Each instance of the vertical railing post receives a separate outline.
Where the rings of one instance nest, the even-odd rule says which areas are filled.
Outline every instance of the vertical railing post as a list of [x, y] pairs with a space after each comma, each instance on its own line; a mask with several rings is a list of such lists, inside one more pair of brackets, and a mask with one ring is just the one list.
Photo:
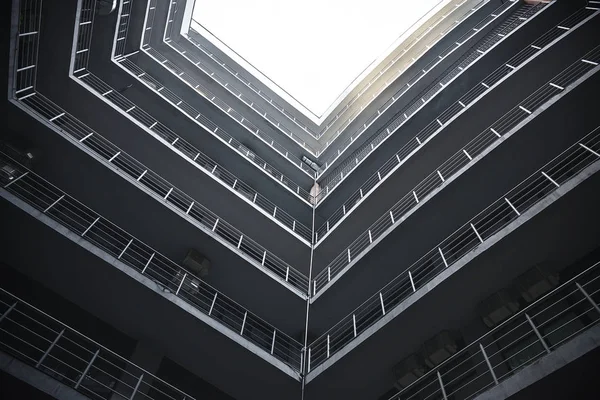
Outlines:
[[330, 336], [328, 333], [327, 338], [327, 358], [331, 357], [330, 356]]
[[447, 397], [443, 383], [440, 373], [438, 369], [437, 374], [438, 379], [440, 386], [440, 387], [442, 394], [444, 400], [447, 400]]
[[576, 282], [576, 285], [578, 288], [586, 298], [599, 313], [600, 313], [600, 308], [591, 297], [580, 284]]
[[412, 275], [410, 271], [408, 271], [409, 278], [411, 283], [411, 286], [413, 290], [413, 292], [416, 292], [416, 289]]
[[0, 316], [0, 322], [15, 308], [18, 302], [15, 302]]
[[133, 400], [138, 390], [144, 376], [144, 374], [141, 374], [132, 393], [130, 397], [130, 400]]
[[56, 344], [60, 338], [61, 338], [64, 333], [65, 329], [63, 328], [61, 331], [50, 345], [46, 351], [42, 356], [38, 362], [37, 362], [36, 367], [37, 369], [41, 365], [52, 349]]
[[91, 359], [87, 366], [74, 387], [76, 391], [80, 385], [85, 377], [88, 373], [93, 363], [97, 357], [100, 351], [100, 349], [98, 349], [94, 354]]
[[386, 314], [383, 298], [381, 291], [379, 294], [380, 300], [382, 311], [382, 315], [385, 315]]
[[210, 307], [208, 315], [210, 316], [212, 312], [217, 298], [218, 292], [215, 292], [215, 295], [211, 304], [211, 307]]
[[186, 277], [187, 277], [187, 273], [184, 273], [184, 274], [175, 294], [177, 296], [184, 282]]
[[309, 346], [308, 351], [308, 355], [307, 368], [307, 372], [310, 372], [311, 356], [311, 349]]
[[441, 249], [441, 248], [438, 247], [439, 253], [442, 259], [445, 266], [446, 267], [448, 267], [447, 261], [446, 260]]
[[354, 337], [358, 336], [357, 335], [356, 322], [355, 314], [353, 314], [353, 323], [354, 333]]
[[51, 209], [54, 206], [62, 199], [66, 196], [64, 194], [61, 196], [46, 208], [43, 212], [44, 213], [45, 213]]
[[482, 244], [483, 242], [483, 240], [479, 233], [476, 229], [473, 223], [470, 224], [470, 225], [476, 235], [480, 241]]
[[508, 199], [508, 198], [504, 197], [506, 198], [504, 198], [507, 203], [513, 210], [517, 215], [518, 216], [522, 215], [520, 213]]
[[276, 336], [276, 331], [274, 328], [273, 337], [272, 339], [271, 354], [275, 353], [274, 352], [274, 348]]
[[479, 343], [480, 349], [487, 365], [489, 369], [493, 379], [496, 385], [498, 385], [498, 380], [494, 371], [492, 367], [491, 363], [483, 346], [481, 343]]
[[548, 354], [550, 353], [550, 350], [537, 328], [527, 313], [525, 313], [525, 316], [531, 327]]
[[247, 317], [247, 310], [244, 315], [244, 316], [240, 332], [240, 335], [243, 336], [243, 332], [244, 330]]

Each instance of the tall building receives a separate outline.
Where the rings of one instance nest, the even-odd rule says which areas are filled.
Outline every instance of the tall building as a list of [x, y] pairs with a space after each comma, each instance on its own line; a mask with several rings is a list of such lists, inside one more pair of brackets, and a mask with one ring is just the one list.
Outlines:
[[316, 115], [236, 53], [203, 30], [192, 0], [15, 0], [4, 2], [5, 127], [0, 137], [0, 267], [0, 399], [372, 399], [376, 400], [584, 398], [598, 389], [597, 371], [600, 358], [600, 135], [600, 1], [444, 0], [428, 11], [369, 66], [323, 114]]

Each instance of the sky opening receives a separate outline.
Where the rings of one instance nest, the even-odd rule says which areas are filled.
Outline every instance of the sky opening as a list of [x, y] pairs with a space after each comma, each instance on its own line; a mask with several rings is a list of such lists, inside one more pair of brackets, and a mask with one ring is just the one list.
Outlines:
[[319, 118], [351, 83], [374, 61], [388, 49], [400, 35], [436, 5], [441, 0], [305, 0], [301, 2], [274, 0], [230, 0], [226, 1], [196, 0], [193, 19]]

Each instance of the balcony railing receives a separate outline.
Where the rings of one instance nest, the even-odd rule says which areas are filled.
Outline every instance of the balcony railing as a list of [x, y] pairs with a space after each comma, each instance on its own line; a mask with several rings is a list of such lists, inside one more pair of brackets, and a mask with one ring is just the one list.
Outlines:
[[[302, 240], [305, 244], [310, 245], [311, 241], [311, 230], [299, 222], [284, 210], [273, 203], [250, 186], [238, 178], [232, 173], [219, 165], [213, 160], [139, 107], [88, 70], [88, 63], [78, 59], [76, 54], [74, 65], [79, 71], [75, 80], [92, 92], [97, 94], [99, 98], [123, 113], [126, 117], [138, 122], [154, 136], [160, 138], [165, 145], [177, 150], [182, 154], [202, 171], [223, 185], [260, 211], [266, 216], [276, 221], [285, 229]], [[94, 24], [91, 18], [90, 23], [82, 26], [90, 27], [90, 34], [78, 34], [74, 44], [76, 48], [84, 49], [86, 55], [90, 53], [91, 39], [91, 28]], [[118, 30], [116, 37], [115, 46], [119, 47], [120, 38], [126, 38], [128, 23], [119, 22], [117, 26]], [[78, 26], [87, 21], [75, 20]], [[124, 7], [124, 16], [120, 19], [129, 18]], [[95, 3], [95, 0], [87, 0], [91, 3]], [[122, 5], [127, 7], [131, 2]], [[87, 5], [82, 3], [82, 8]]]
[[[15, 102], [28, 113], [95, 158], [116, 173], [130, 182], [209, 235], [239, 255], [248, 262], [302, 298], [307, 297], [308, 287], [308, 278], [231, 225], [152, 171], [58, 106], [33, 88], [30, 94], [16, 95]], [[20, 8], [21, 12], [27, 13], [28, 9]], [[36, 18], [41, 18], [41, 14], [37, 14]], [[19, 33], [24, 27], [19, 26]]]
[[0, 349], [73, 389], [92, 399], [108, 399], [115, 395], [125, 399], [141, 398], [161, 400], [193, 400], [193, 397], [173, 386], [65, 324], [3, 289], [0, 287]]
[[[377, 148], [404, 125], [408, 120], [427, 104], [449, 84], [460, 76], [467, 68], [475, 63], [491, 50], [492, 46], [502, 41], [545, 7], [544, 2], [534, 6], [524, 5], [522, 9], [517, 10], [502, 24], [484, 39], [478, 47], [469, 53], [468, 57], [463, 57], [460, 63], [431, 85], [399, 113], [397, 117], [380, 130], [377, 134], [359, 149], [349, 156], [346, 160], [319, 183], [322, 188], [319, 201], [322, 200]], [[323, 170], [319, 172], [319, 176], [323, 176], [324, 172], [345, 152], [360, 135], [368, 130], [373, 123], [377, 120], [414, 85], [424, 77], [447, 57], [466, 43], [480, 31], [508, 12], [519, 3], [507, 2], [494, 11], [471, 30], [442, 52], [439, 57], [430, 62], [427, 66], [416, 74], [360, 127], [346, 140], [342, 146], [325, 164]], [[442, 122], [435, 121], [437, 127], [443, 126]]]
[[[308, 146], [304, 140], [287, 127], [283, 119], [278, 116], [268, 112], [233, 86], [205, 64], [200, 57], [194, 53], [186, 51], [180, 44], [170, 38], [174, 22], [174, 18], [179, 8], [178, 1], [171, 1], [169, 6], [163, 39], [168, 46], [190, 62], [199, 70], [203, 72], [208, 78], [216, 82], [224, 89], [246, 104], [250, 108], [267, 121], [277, 130], [282, 132], [311, 154], [315, 155], [315, 150]], [[314, 135], [305, 125], [301, 125], [292, 115], [288, 117], [302, 130], [310, 135]], [[152, 32], [154, 29], [154, 19], [148, 18], [145, 31]], [[202, 94], [209, 95], [212, 93], [201, 84]], [[150, 0], [147, 7], [155, 7], [157, 0]], [[145, 40], [144, 43], [149, 46], [149, 40]]]
[[549, 354], [582, 333], [597, 325], [600, 320], [600, 263], [597, 263], [544, 296], [461, 350], [392, 397], [390, 400], [421, 400], [441, 398], [459, 400], [471, 399], [521, 371], [524, 367]]
[[239, 154], [264, 173], [308, 205], [312, 205], [313, 197], [310, 193], [301, 187], [265, 161], [237, 140], [226, 131], [222, 129], [209, 119], [205, 117], [151, 76], [144, 70], [127, 58], [122, 58], [117, 60], [117, 64], [143, 84], [176, 108], [198, 125], [212, 134], [227, 146]]
[[[536, 57], [567, 36], [571, 32], [600, 14], [597, 10], [582, 8], [564, 20], [512, 57], [480, 82], [433, 120], [395, 154], [389, 159], [354, 192], [316, 231], [316, 240], [318, 245], [332, 231], [378, 187], [393, 173], [399, 169], [406, 160], [422, 148], [428, 141], [441, 132], [450, 123], [469, 108], [473, 104], [492, 91], [495, 87]], [[568, 30], [559, 28], [559, 26], [571, 28]]]
[[[265, 132], [251, 122], [236, 110], [236, 107], [228, 104], [214, 94], [190, 75], [156, 49], [147, 44], [140, 49], [154, 60], [161, 66], [187, 85], [226, 114], [243, 128], [258, 138], [295, 166], [314, 179], [315, 171], [290, 152]], [[143, 36], [151, 35], [152, 31], [145, 28], [150, 24], [153, 24], [154, 21], [148, 18], [143, 31]], [[142, 38], [143, 43], [148, 41]], [[203, 120], [208, 118], [202, 115]], [[309, 150], [305, 143], [304, 148]], [[148, 2], [149, 9], [151, 2]], [[223, 128], [219, 127], [220, 131]]]
[[8, 180], [3, 177], [1, 194], [8, 192], [64, 227], [92, 245], [102, 250], [142, 275], [151, 279], [164, 289], [183, 300], [205, 315], [210, 317], [229, 330], [259, 347], [268, 355], [274, 356], [295, 370], [299, 372], [302, 345], [212, 287], [190, 272], [130, 234], [15, 161], [4, 153], [0, 153], [0, 160], [12, 166], [16, 169], [13, 179]]
[[308, 290], [308, 279], [301, 273], [270, 252], [253, 240], [179, 189], [101, 136], [49, 100], [39, 92], [20, 102], [33, 114], [68, 138], [73, 143], [89, 152], [105, 165], [153, 197], [218, 241], [300, 297], [305, 297]]
[[320, 273], [316, 276], [313, 285], [313, 295], [331, 285], [337, 276], [349, 269], [354, 262], [377, 245], [379, 238], [388, 234], [390, 230], [398, 226], [406, 215], [435, 191], [444, 186], [446, 180], [461, 172], [463, 167], [479, 160], [478, 156], [491, 146], [499, 141], [521, 123], [529, 118], [531, 114], [543, 106], [554, 97], [563, 93], [566, 87], [573, 83], [590, 71], [597, 72], [600, 68], [596, 67], [600, 61], [600, 45], [567, 68], [525, 99], [473, 139], [421, 182], [385, 213], [363, 233], [345, 250], [340, 254]]
[[24, 96], [34, 91], [36, 83], [38, 61], [39, 37], [41, 29], [41, 19], [42, 5], [40, 0], [24, 0], [19, 3], [19, 14], [21, 18], [19, 22], [19, 29], [16, 40], [16, 60], [14, 66], [15, 70], [15, 74], [13, 78], [13, 95]]
[[600, 126], [536, 172], [477, 215], [417, 261], [329, 330], [317, 339], [309, 346], [308, 369], [315, 368], [356, 339], [369, 328], [437, 276], [477, 247], [514, 221], [527, 211], [554, 192], [562, 185], [592, 164], [596, 165], [600, 164]]

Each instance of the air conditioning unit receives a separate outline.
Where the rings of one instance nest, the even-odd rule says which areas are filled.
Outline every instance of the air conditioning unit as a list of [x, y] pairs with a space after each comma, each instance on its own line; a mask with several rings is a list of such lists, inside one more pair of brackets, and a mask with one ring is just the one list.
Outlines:
[[408, 386], [425, 374], [426, 367], [425, 366], [425, 361], [422, 355], [418, 354], [412, 354], [404, 359], [393, 367], [393, 372], [396, 379], [395, 387], [400, 390]]
[[443, 331], [424, 343], [423, 350], [423, 355], [425, 359], [425, 363], [428, 367], [432, 368], [438, 365], [456, 353], [458, 348], [457, 343], [458, 335], [451, 333], [448, 331]]
[[553, 275], [546, 271], [538, 265], [530, 269], [520, 276], [515, 279], [515, 286], [520, 293], [527, 302], [532, 302], [551, 290], [558, 285], [559, 280], [556, 274]]
[[238, 150], [244, 155], [251, 160], [254, 161], [256, 156], [253, 152], [242, 144], [241, 143], [238, 147]]
[[206, 277], [209, 273], [211, 265], [210, 260], [196, 250], [190, 249], [187, 254], [183, 261], [182, 265], [191, 272], [200, 277]]
[[12, 165], [8, 163], [3, 162], [1, 163], [0, 164], [0, 180], [3, 182], [9, 182], [13, 180], [18, 176], [18, 172], [16, 168]]
[[306, 164], [316, 172], [318, 172], [320, 168], [318, 164], [308, 158], [307, 156], [303, 155], [302, 157], [302, 161]]
[[254, 194], [245, 189], [244, 187], [239, 186], [238, 185], [237, 190], [241, 195], [245, 197], [249, 200], [251, 201], [254, 200]]
[[495, 293], [483, 301], [478, 306], [478, 312], [487, 327], [491, 328], [513, 315], [520, 308], [518, 300], [519, 294], [513, 289], [507, 289]]

